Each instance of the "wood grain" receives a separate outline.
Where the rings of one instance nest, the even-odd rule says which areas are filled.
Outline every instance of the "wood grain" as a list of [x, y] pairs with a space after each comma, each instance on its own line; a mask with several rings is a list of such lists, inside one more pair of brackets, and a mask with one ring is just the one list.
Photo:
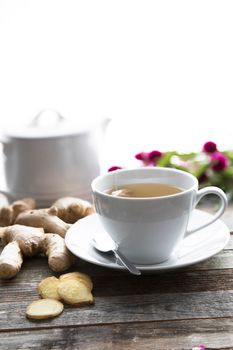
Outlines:
[[[226, 290], [233, 290], [233, 269], [227, 269], [212, 271], [205, 270], [201, 273], [198, 271], [187, 271], [172, 273], [152, 275], [147, 275], [137, 278], [124, 274], [116, 276], [94, 276], [92, 277], [94, 284], [94, 293], [96, 297], [106, 297], [136, 294], [140, 295], [146, 293], [147, 295], [155, 293], [159, 293], [168, 292], [172, 293], [189, 292]], [[16, 283], [16, 282], [12, 280], [1, 284], [0, 293], [0, 299], [2, 303], [10, 303], [15, 297], [17, 294], [17, 300], [30, 302], [34, 298], [38, 298], [37, 287], [40, 279], [35, 280], [29, 281], [21, 280]], [[45, 274], [44, 278], [50, 275]], [[76, 269], [80, 271], [84, 270]]]
[[138, 349], [143, 350], [149, 350], [153, 349], [160, 350], [191, 350], [192, 347], [203, 344], [209, 349], [217, 349], [221, 350], [233, 348], [233, 319], [229, 318], [213, 319], [198, 319], [190, 320], [138, 323], [123, 323], [111, 325], [103, 324], [99, 326], [78, 326], [50, 329], [41, 329], [17, 332], [12, 333], [4, 332], [0, 334], [1, 337], [0, 350], [10, 350], [14, 349], [23, 350], [28, 349], [41, 350], [53, 349], [57, 350], [61, 349], [66, 350], [78, 349], [87, 350], [119, 350], [123, 349], [132, 350]]
[[11, 302], [10, 307], [8, 303], [1, 303], [0, 317], [0, 330], [5, 331], [15, 329], [52, 328], [57, 327], [77, 325], [88, 325], [107, 324], [128, 322], [144, 322], [174, 320], [202, 318], [212, 318], [233, 317], [233, 291], [218, 291], [214, 292], [182, 293], [159, 293], [139, 295], [121, 296], [103, 298], [99, 297], [95, 298], [95, 305], [81, 308], [76, 308], [66, 307], [62, 315], [51, 320], [33, 321], [25, 319], [25, 312], [28, 302]]

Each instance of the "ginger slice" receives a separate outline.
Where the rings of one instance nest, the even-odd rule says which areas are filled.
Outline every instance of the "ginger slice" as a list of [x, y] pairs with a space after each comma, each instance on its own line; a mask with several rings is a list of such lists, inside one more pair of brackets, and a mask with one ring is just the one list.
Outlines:
[[93, 296], [89, 289], [85, 284], [80, 281], [73, 279], [66, 279], [62, 281], [61, 281], [58, 286], [58, 293], [63, 302], [64, 302], [71, 305], [77, 306], [81, 306], [93, 304], [94, 301]]
[[66, 280], [77, 280], [85, 284], [90, 291], [92, 291], [93, 287], [93, 283], [90, 277], [86, 274], [79, 272], [72, 272], [68, 273], [65, 274], [61, 275], [60, 276], [59, 278], [61, 281]]
[[31, 319], [46, 319], [55, 317], [62, 313], [64, 306], [61, 302], [53, 299], [40, 299], [35, 301], [34, 301], [30, 304], [28, 306], [26, 310], [26, 316]]
[[41, 297], [45, 299], [47, 298], [52, 299], [59, 300], [60, 298], [57, 291], [58, 286], [60, 281], [59, 280], [59, 279], [53, 276], [45, 278], [39, 283], [38, 287], [38, 291]]

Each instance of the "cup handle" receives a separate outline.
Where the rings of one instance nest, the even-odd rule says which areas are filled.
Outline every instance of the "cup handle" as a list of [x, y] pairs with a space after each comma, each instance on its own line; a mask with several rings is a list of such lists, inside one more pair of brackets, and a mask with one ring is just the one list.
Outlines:
[[216, 213], [213, 216], [209, 221], [199, 226], [192, 229], [186, 231], [185, 236], [186, 237], [195, 232], [211, 224], [217, 220], [224, 212], [227, 206], [227, 197], [225, 193], [219, 188], [214, 186], [210, 186], [202, 189], [197, 192], [196, 200], [194, 204], [195, 208], [198, 203], [205, 195], [209, 194], [213, 194], [219, 197], [220, 199], [220, 206]]

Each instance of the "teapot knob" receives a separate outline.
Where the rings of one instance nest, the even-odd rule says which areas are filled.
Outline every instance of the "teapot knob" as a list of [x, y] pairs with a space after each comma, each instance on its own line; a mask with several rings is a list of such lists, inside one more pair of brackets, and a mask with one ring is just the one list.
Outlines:
[[65, 119], [61, 114], [54, 110], [50, 109], [43, 109], [35, 116], [29, 124], [29, 127], [33, 127], [48, 126], [48, 123], [54, 125], [56, 125], [60, 123], [61, 122], [65, 121]]

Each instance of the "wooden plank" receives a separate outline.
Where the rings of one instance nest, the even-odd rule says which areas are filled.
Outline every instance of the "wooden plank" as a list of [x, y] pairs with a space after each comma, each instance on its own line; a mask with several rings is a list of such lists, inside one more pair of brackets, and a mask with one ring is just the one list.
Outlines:
[[233, 319], [224, 318], [222, 319], [203, 319], [179, 321], [174, 321], [120, 324], [80, 327], [45, 329], [34, 330], [9, 333], [5, 332], [1, 333], [1, 337], [0, 350], [9, 350], [16, 349], [20, 350], [31, 349], [37, 350], [44, 349], [62, 349], [73, 350], [71, 349], [94, 350], [98, 349], [105, 350], [119, 350], [124, 349], [131, 350], [149, 350], [153, 349], [160, 350], [190, 350], [195, 346], [204, 345], [209, 349], [217, 349], [221, 350], [233, 348]]
[[188, 266], [187, 269], [190, 270], [194, 271], [199, 270], [206, 270], [225, 269], [232, 269], [233, 267], [233, 250], [222, 250], [221, 252], [214, 256], [200, 263]]
[[[203, 270], [202, 272], [196, 271], [182, 271], [163, 274], [151, 275], [144, 275], [140, 277], [137, 277], [126, 274], [115, 276], [94, 276], [93, 278], [94, 288], [94, 295], [97, 297], [106, 297], [137, 294], [150, 294], [166, 292], [172, 293], [189, 292], [214, 291], [221, 290], [233, 290], [233, 269], [227, 269], [225, 270]], [[18, 301], [29, 301], [38, 297], [37, 289], [38, 279], [34, 280], [32, 275], [31, 281], [30, 279], [17, 281], [9, 281], [2, 283], [2, 287], [0, 289], [0, 298], [1, 302], [8, 303], [15, 300], [16, 296]]]
[[[131, 275], [127, 272], [111, 270], [82, 262], [77, 264], [72, 270], [88, 273], [92, 277], [94, 285], [94, 294], [97, 296], [110, 296], [165, 292], [175, 293], [180, 292], [196, 292], [200, 291], [233, 290], [233, 269], [229, 269], [233, 264], [233, 251], [228, 250], [223, 252], [203, 263], [180, 270], [177, 270], [165, 273], [149, 274], [144, 274], [140, 277]], [[32, 260], [28, 260], [25, 266], [17, 277], [11, 280], [0, 281], [0, 298], [1, 302], [9, 302], [14, 301], [16, 297], [20, 301], [29, 301], [38, 297], [37, 288], [39, 282], [45, 277], [55, 275], [48, 267], [45, 259], [41, 258], [37, 258]], [[220, 266], [224, 266], [224, 269], [219, 269]], [[213, 269], [209, 270], [210, 266]]]
[[132, 322], [144, 322], [204, 318], [233, 317], [233, 291], [218, 291], [216, 292], [182, 293], [162, 293], [138, 295], [121, 296], [104, 298], [98, 297], [95, 298], [95, 305], [86, 307], [78, 308], [66, 307], [62, 315], [51, 320], [30, 321], [26, 319], [25, 312], [28, 302], [21, 302], [1, 303], [0, 316], [0, 331], [41, 328], [52, 328], [60, 326], [86, 325], [90, 325]]

